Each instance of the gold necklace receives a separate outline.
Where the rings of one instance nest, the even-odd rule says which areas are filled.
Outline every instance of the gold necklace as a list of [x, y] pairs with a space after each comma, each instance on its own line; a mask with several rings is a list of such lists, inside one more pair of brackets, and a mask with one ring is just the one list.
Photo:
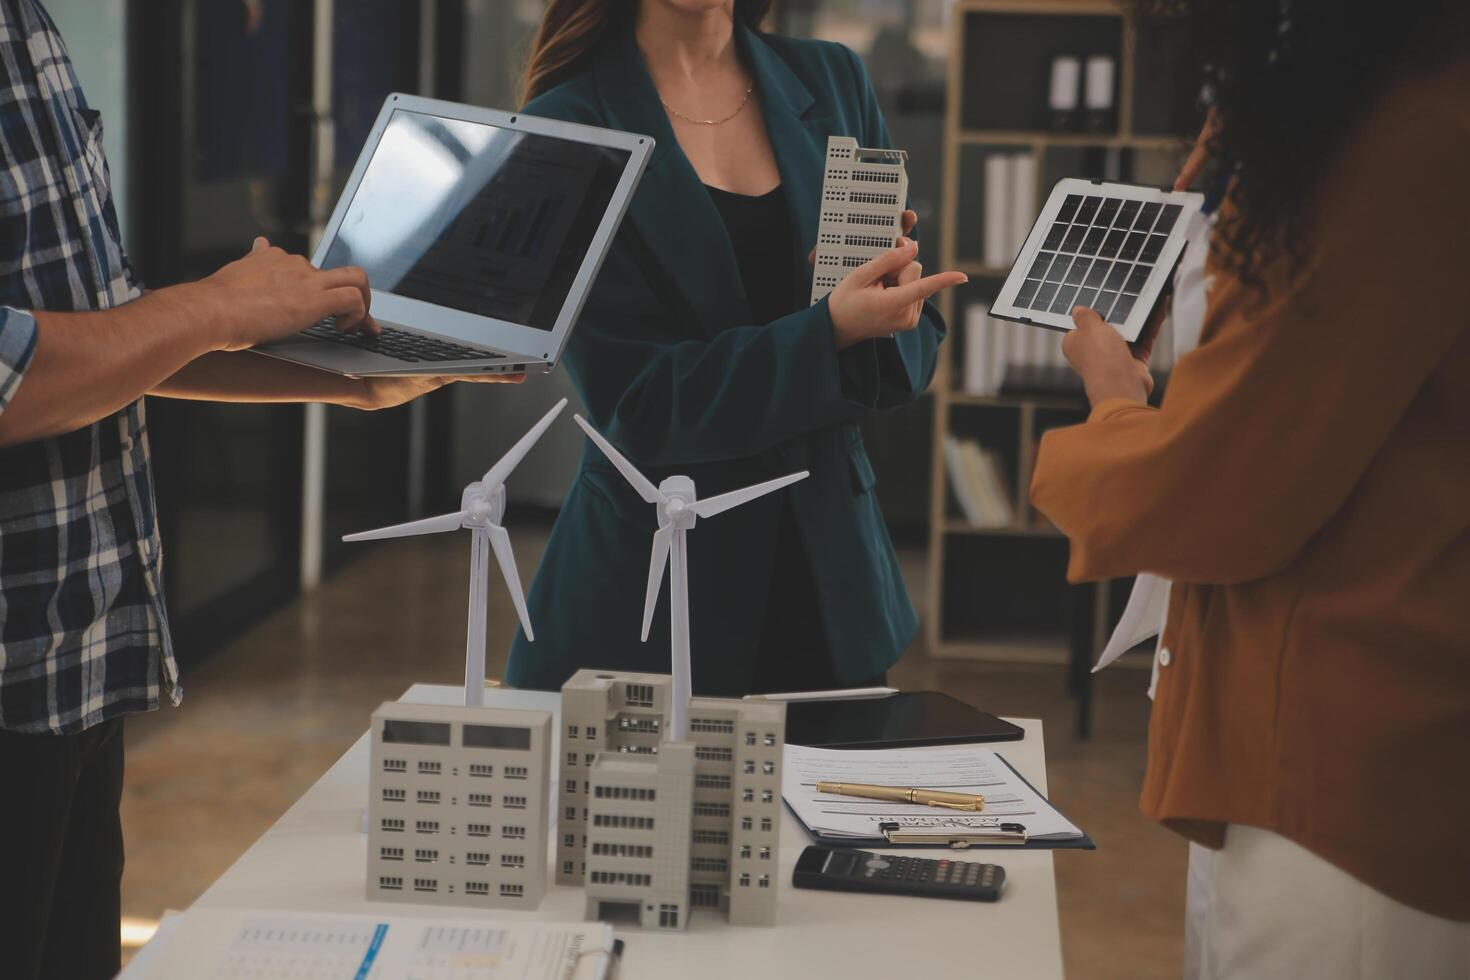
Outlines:
[[693, 124], [711, 126], [723, 124], [733, 119], [740, 114], [748, 102], [753, 92], [754, 84], [752, 79], [739, 105], [728, 115], [720, 119], [695, 119], [680, 112], [660, 97], [661, 103], [669, 113], [680, 119]]

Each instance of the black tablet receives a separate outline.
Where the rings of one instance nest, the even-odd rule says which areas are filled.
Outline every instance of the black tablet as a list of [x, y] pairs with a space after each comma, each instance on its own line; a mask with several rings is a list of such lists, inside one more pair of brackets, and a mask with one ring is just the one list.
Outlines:
[[926, 691], [900, 693], [880, 698], [852, 700], [797, 701], [787, 704], [786, 741], [792, 744], [838, 748], [872, 749], [961, 743], [1018, 740], [1024, 736], [1021, 728], [939, 692]]

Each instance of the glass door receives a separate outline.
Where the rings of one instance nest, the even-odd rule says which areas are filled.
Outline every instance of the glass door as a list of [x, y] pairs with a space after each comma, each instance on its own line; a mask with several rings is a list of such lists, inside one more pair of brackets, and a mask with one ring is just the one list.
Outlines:
[[[331, 13], [330, 68], [330, 164], [319, 158], [318, 218], [325, 221], [349, 177], [386, 96], [394, 92], [432, 92], [432, 80], [428, 72], [434, 54], [423, 47], [434, 35], [434, 20], [424, 18], [423, 4], [406, 0], [333, 0]], [[422, 453], [411, 452], [416, 420], [421, 420], [426, 407], [410, 405], [373, 413], [334, 407], [326, 409], [321, 532], [323, 567], [327, 573], [368, 552], [363, 545], [344, 544], [340, 539], [344, 533], [409, 520], [410, 514], [411, 485], [431, 463]]]
[[[398, 0], [152, 0], [128, 5], [131, 204], [130, 250], [144, 282], [153, 287], [200, 278], [246, 252], [258, 234], [291, 251], [310, 253], [314, 213], [331, 209], [387, 91], [419, 91], [421, 3]], [[297, 593], [303, 556], [304, 407], [214, 404], [151, 398], [148, 406], [171, 617], [181, 660], [197, 659]], [[410, 425], [407, 409], [373, 414], [334, 408], [327, 413], [319, 457], [323, 508], [317, 531], [331, 539], [349, 529], [400, 520], [406, 504]], [[317, 180], [327, 153], [331, 180]]]
[[[312, 131], [309, 107], [312, 4], [290, 0], [160, 0], [129, 5], [133, 172], [130, 244], [135, 264], [148, 287], [197, 279], [247, 252], [255, 235], [265, 235], [286, 249], [304, 250]], [[150, 398], [148, 408], [165, 556], [165, 584], [179, 658], [186, 662], [197, 659], [295, 593], [299, 534], [302, 410], [297, 406], [243, 406]]]

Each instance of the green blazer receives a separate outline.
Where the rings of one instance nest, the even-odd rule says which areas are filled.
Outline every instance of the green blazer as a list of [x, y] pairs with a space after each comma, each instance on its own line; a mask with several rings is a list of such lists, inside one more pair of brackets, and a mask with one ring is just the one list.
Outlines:
[[[698, 524], [688, 538], [694, 690], [709, 695], [747, 694], [768, 595], [783, 494], [793, 506], [820, 600], [819, 615], [839, 676], [848, 682], [870, 677], [893, 665], [916, 632], [917, 622], [874, 492], [875, 480], [857, 423], [865, 414], [914, 401], [931, 380], [945, 325], [931, 306], [914, 331], [836, 352], [826, 300], [765, 325], [753, 325], [732, 247], [713, 202], [677, 142], [630, 30], [609, 35], [587, 70], [527, 104], [526, 113], [651, 135], [658, 145], [570, 340], [564, 361], [594, 424], [656, 483], [674, 473], [689, 475], [702, 498], [806, 468], [808, 480]], [[639, 638], [655, 515], [589, 441], [532, 586], [528, 602], [537, 637], [533, 644], [517, 632], [506, 677], [518, 687], [556, 689], [579, 667], [669, 672], [668, 582], [647, 644]], [[855, 54], [838, 44], [758, 34], [737, 26], [737, 41], [753, 76], [791, 211], [799, 283], [811, 283], [806, 255], [815, 242], [828, 134], [852, 135], [865, 147], [889, 146], [887, 131], [864, 68]]]

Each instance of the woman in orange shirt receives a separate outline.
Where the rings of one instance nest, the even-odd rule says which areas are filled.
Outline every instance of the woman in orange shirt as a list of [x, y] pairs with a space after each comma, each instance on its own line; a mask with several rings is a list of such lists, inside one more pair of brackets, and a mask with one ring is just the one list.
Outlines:
[[1207, 149], [1233, 176], [1211, 244], [1208, 304], [1199, 348], [1177, 363], [1161, 408], [1148, 407], [1147, 342], [1133, 350], [1091, 311], [1078, 309], [1064, 347], [1094, 406], [1086, 423], [1047, 434], [1038, 457], [1031, 498], [1072, 540], [1069, 576], [1076, 581], [1151, 572], [1173, 579], [1151, 726], [1142, 810], [1217, 852], [1198, 975], [1208, 978], [1470, 977], [1470, 356], [1470, 54], [1470, 13], [1461, 0], [1421, 0], [1370, 17], [1326, 1], [1204, 0], [1186, 5], [1203, 63], [1211, 66], [1215, 124]]

